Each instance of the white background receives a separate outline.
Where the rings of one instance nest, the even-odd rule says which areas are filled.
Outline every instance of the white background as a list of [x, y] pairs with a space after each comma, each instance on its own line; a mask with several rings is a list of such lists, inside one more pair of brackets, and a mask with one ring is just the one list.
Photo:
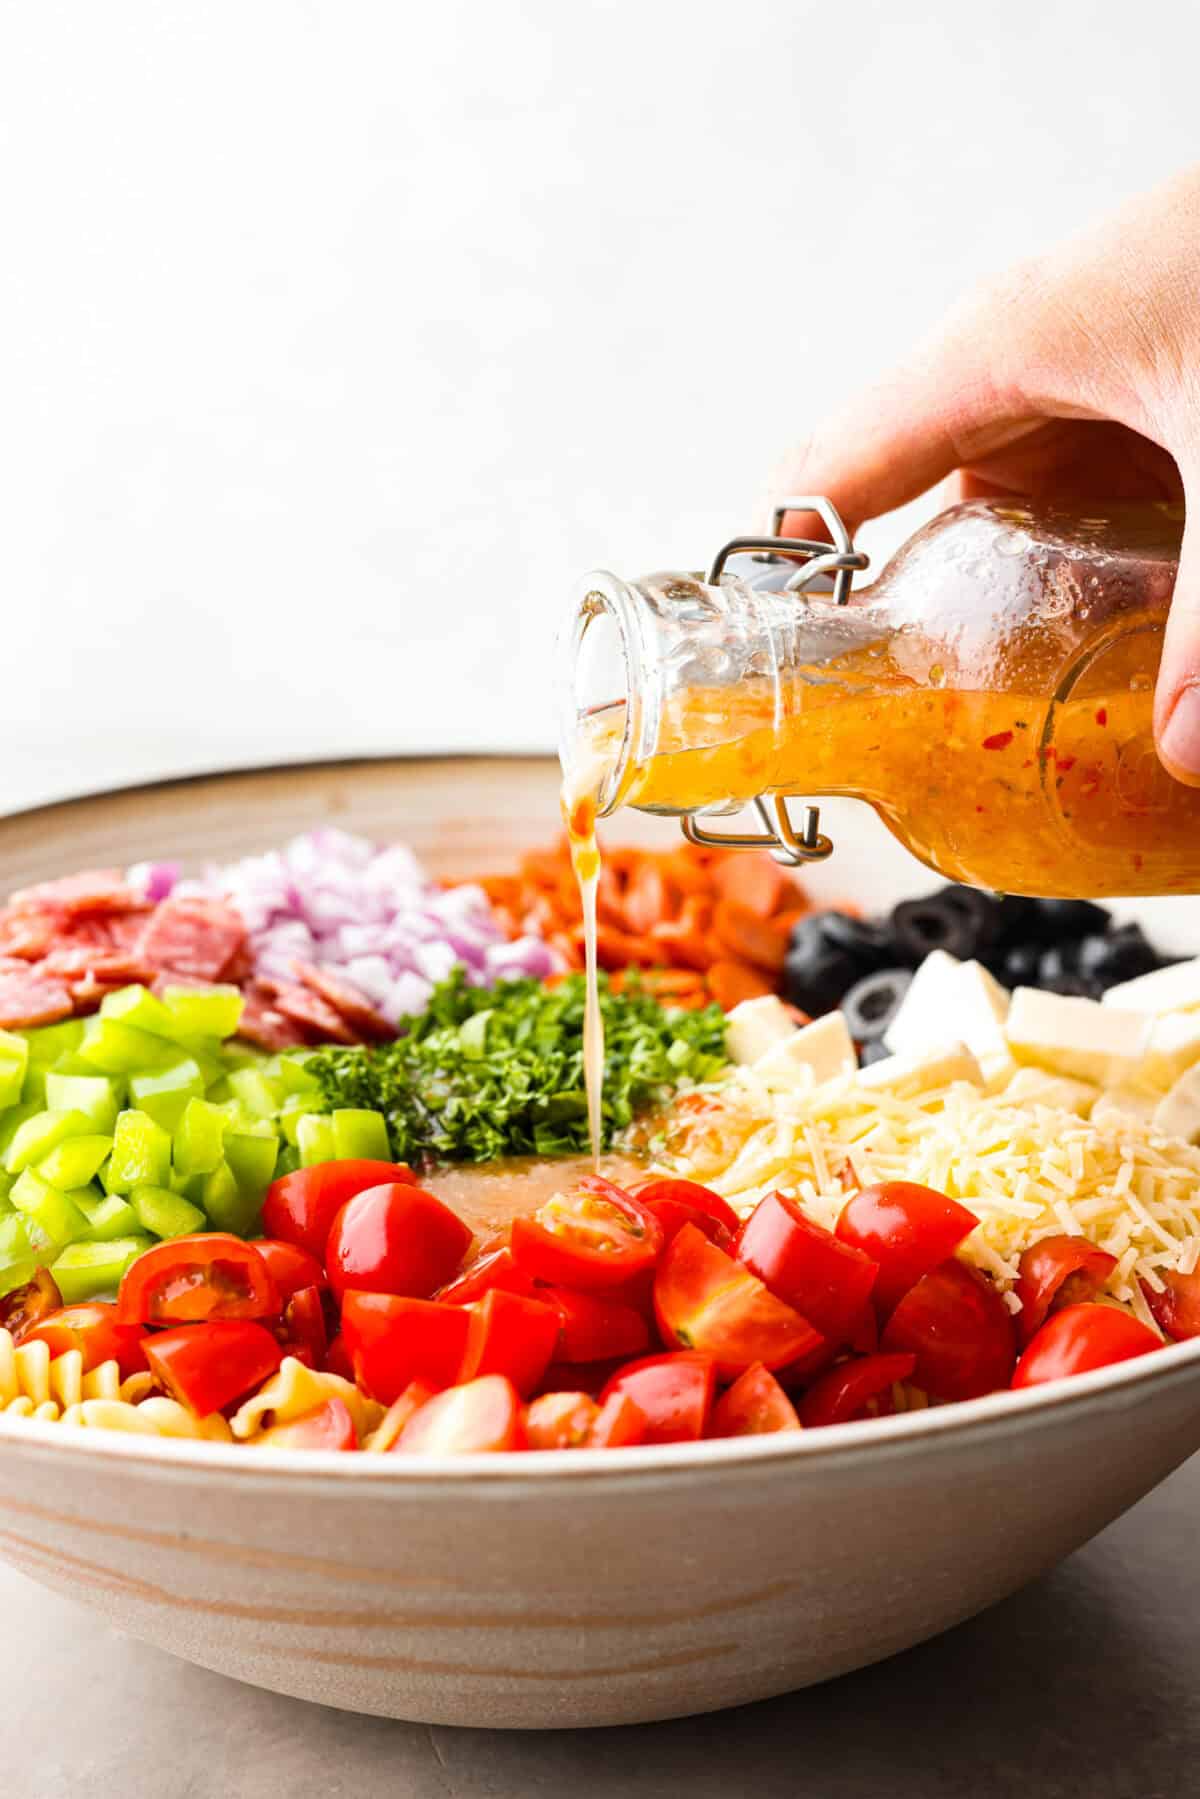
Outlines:
[[1086, 221], [1195, 157], [1200, 24], [1183, 0], [1011, 0], [1005, 7], [797, 0], [573, 0], [184, 4], [0, 1], [0, 594], [5, 679], [0, 694], [0, 806], [170, 771], [388, 748], [551, 746], [554, 633], [576, 575], [600, 562], [625, 572], [702, 561], [723, 536], [746, 525], [775, 457], [847, 387], [893, 359], [974, 278]]

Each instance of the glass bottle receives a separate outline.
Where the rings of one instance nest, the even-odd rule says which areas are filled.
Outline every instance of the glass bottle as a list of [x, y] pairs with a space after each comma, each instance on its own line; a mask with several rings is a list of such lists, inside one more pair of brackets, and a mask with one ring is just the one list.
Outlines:
[[[846, 796], [868, 801], [910, 851], [949, 880], [1032, 895], [1095, 896], [1200, 891], [1200, 791], [1173, 782], [1156, 758], [1151, 723], [1153, 692], [1181, 542], [1183, 508], [1166, 504], [1098, 506], [1084, 514], [1021, 502], [972, 501], [951, 509], [914, 534], [871, 586], [849, 594], [849, 568], [864, 565], [828, 502], [787, 501], [788, 510], [818, 505], [833, 529], [834, 545], [774, 538], [733, 540], [708, 576], [667, 572], [628, 582], [601, 572], [583, 582], [568, 637], [562, 748], [568, 790], [602, 816], [622, 805], [684, 816], [689, 834], [713, 841], [693, 820], [757, 801], [796, 861], [829, 853], [813, 818], [798, 838], [780, 801], [772, 815], [762, 796]], [[840, 592], [801, 591], [813, 574], [833, 570]]]

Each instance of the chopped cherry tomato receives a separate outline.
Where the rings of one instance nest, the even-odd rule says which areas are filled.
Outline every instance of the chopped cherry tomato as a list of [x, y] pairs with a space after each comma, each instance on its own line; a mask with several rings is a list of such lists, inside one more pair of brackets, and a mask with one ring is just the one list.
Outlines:
[[317, 1259], [323, 1257], [331, 1224], [340, 1208], [358, 1193], [379, 1183], [415, 1182], [415, 1177], [406, 1165], [371, 1160], [353, 1159], [319, 1164], [296, 1171], [271, 1183], [262, 1208], [263, 1227], [272, 1236], [305, 1248]]
[[331, 1288], [339, 1297], [350, 1288], [426, 1299], [456, 1272], [473, 1239], [470, 1229], [449, 1207], [420, 1187], [406, 1182], [376, 1185], [357, 1194], [340, 1209], [330, 1228], [325, 1263]]
[[373, 1434], [373, 1447], [385, 1452], [393, 1449], [400, 1432], [419, 1407], [435, 1396], [436, 1389], [421, 1381], [412, 1381], [389, 1407]]
[[340, 1330], [330, 1341], [321, 1365], [326, 1372], [332, 1373], [351, 1381], [355, 1379], [354, 1370], [343, 1334]]
[[535, 1290], [530, 1277], [517, 1269], [509, 1245], [504, 1243], [485, 1250], [470, 1261], [458, 1276], [436, 1291], [433, 1297], [444, 1303], [465, 1305], [483, 1298], [487, 1292], [496, 1289], [529, 1295]]
[[657, 1216], [663, 1228], [665, 1246], [685, 1223], [692, 1223], [722, 1248], [728, 1248], [740, 1227], [737, 1215], [724, 1199], [701, 1185], [684, 1179], [659, 1179], [637, 1187], [636, 1198]]
[[591, 1291], [611, 1288], [654, 1266], [661, 1250], [664, 1232], [656, 1216], [640, 1202], [600, 1176], [584, 1176], [569, 1193], [555, 1195], [532, 1217], [518, 1217], [512, 1222], [511, 1245], [515, 1266], [536, 1280]]
[[1023, 1305], [1016, 1322], [1022, 1343], [1028, 1343], [1049, 1314], [1069, 1305], [1094, 1299], [1118, 1263], [1115, 1257], [1082, 1237], [1056, 1233], [1033, 1244], [1021, 1254], [1016, 1292]]
[[1013, 1388], [1023, 1388], [1076, 1375], [1161, 1349], [1162, 1342], [1153, 1331], [1132, 1316], [1108, 1305], [1093, 1303], [1079, 1303], [1052, 1314], [1021, 1355], [1011, 1382]]
[[603, 1401], [592, 1427], [586, 1446], [607, 1448], [626, 1447], [642, 1443], [646, 1438], [647, 1421], [644, 1412], [627, 1392], [614, 1392]]
[[8, 1330], [18, 1345], [36, 1325], [63, 1308], [62, 1296], [48, 1269], [38, 1267], [30, 1281], [12, 1289], [0, 1299], [0, 1327]]
[[351, 1291], [344, 1296], [342, 1321], [345, 1343], [358, 1383], [377, 1400], [390, 1405], [415, 1378], [439, 1390], [456, 1381], [466, 1344], [470, 1316], [464, 1308], [402, 1296]]
[[1016, 1359], [1016, 1334], [1013, 1319], [997, 1289], [979, 1272], [952, 1258], [919, 1280], [899, 1301], [881, 1336], [884, 1351], [915, 1354], [914, 1384], [939, 1400], [964, 1400], [1008, 1386]]
[[463, 1356], [455, 1378], [460, 1384], [491, 1373], [506, 1375], [522, 1395], [528, 1395], [544, 1376], [559, 1339], [560, 1317], [555, 1305], [495, 1289], [467, 1309], [468, 1326]]
[[120, 1323], [148, 1323], [158, 1325], [192, 1323], [216, 1319], [245, 1319], [275, 1316], [280, 1310], [279, 1296], [266, 1262], [253, 1245], [227, 1233], [199, 1233], [164, 1241], [147, 1250], [132, 1263], [121, 1279], [116, 1303]]
[[358, 1437], [352, 1416], [343, 1399], [335, 1396], [326, 1400], [307, 1413], [290, 1422], [269, 1427], [256, 1439], [256, 1444], [268, 1444], [274, 1448], [288, 1448], [351, 1451], [358, 1449]]
[[560, 1337], [554, 1353], [557, 1360], [570, 1363], [589, 1362], [640, 1355], [648, 1348], [650, 1341], [649, 1327], [641, 1313], [623, 1301], [605, 1294], [588, 1294], [561, 1287], [544, 1287], [536, 1290], [536, 1295], [556, 1308], [560, 1321]]
[[916, 1356], [910, 1353], [896, 1354], [874, 1354], [845, 1361], [828, 1370], [815, 1382], [802, 1399], [800, 1413], [802, 1425], [810, 1428], [842, 1423], [877, 1414], [872, 1410], [896, 1383], [907, 1380], [915, 1370]]
[[735, 1254], [779, 1298], [796, 1310], [826, 1339], [839, 1345], [849, 1341], [867, 1307], [878, 1272], [878, 1264], [871, 1257], [809, 1219], [795, 1201], [777, 1192], [767, 1195], [741, 1227]]
[[589, 1395], [579, 1392], [558, 1391], [544, 1394], [530, 1402], [525, 1414], [525, 1436], [529, 1450], [564, 1449], [586, 1447], [601, 1409]]
[[867, 1255], [880, 1266], [873, 1293], [875, 1306], [885, 1317], [920, 1278], [944, 1262], [978, 1222], [972, 1213], [945, 1195], [915, 1183], [895, 1181], [872, 1186], [850, 1196], [836, 1225], [836, 1238]]
[[602, 1405], [618, 1393], [631, 1399], [645, 1417], [642, 1441], [649, 1443], [695, 1440], [704, 1435], [712, 1403], [716, 1373], [712, 1357], [690, 1351], [647, 1357], [627, 1364], [611, 1377], [600, 1394]]
[[316, 1257], [303, 1248], [280, 1239], [262, 1239], [253, 1241], [253, 1247], [265, 1261], [272, 1277], [281, 1305], [285, 1306], [295, 1293], [309, 1287], [323, 1288], [326, 1283], [323, 1267]]
[[685, 1226], [666, 1249], [654, 1280], [656, 1313], [664, 1342], [713, 1356], [720, 1374], [735, 1375], [760, 1360], [768, 1369], [788, 1364], [820, 1347], [824, 1341], [806, 1320], [772, 1293], [755, 1275], [709, 1241], [694, 1226]]
[[140, 1325], [119, 1324], [116, 1305], [111, 1302], [91, 1302], [62, 1308], [30, 1327], [21, 1340], [42, 1340], [48, 1345], [52, 1359], [70, 1350], [80, 1350], [85, 1373], [110, 1360], [118, 1361], [122, 1380], [147, 1368], [142, 1342], [146, 1333]]
[[314, 1369], [320, 1369], [324, 1365], [328, 1349], [327, 1328], [321, 1290], [316, 1286], [310, 1286], [295, 1292], [288, 1301], [284, 1311], [282, 1337], [287, 1352]]
[[1154, 1291], [1144, 1278], [1140, 1283], [1142, 1291], [1152, 1315], [1161, 1330], [1172, 1340], [1180, 1341], [1200, 1335], [1200, 1272], [1182, 1273], [1176, 1270], [1159, 1270], [1159, 1278], [1165, 1283], [1161, 1291]]
[[521, 1448], [521, 1402], [513, 1384], [501, 1374], [489, 1374], [439, 1393], [419, 1408], [401, 1431], [394, 1447], [397, 1452], [442, 1455], [505, 1451]]
[[145, 1351], [150, 1368], [161, 1386], [200, 1417], [228, 1406], [273, 1374], [282, 1362], [282, 1347], [262, 1324], [246, 1319], [222, 1319], [204, 1323], [186, 1324], [146, 1336]]
[[730, 1437], [773, 1433], [800, 1429], [800, 1421], [793, 1405], [774, 1376], [759, 1362], [743, 1372], [716, 1404], [713, 1410], [708, 1435], [716, 1437]]

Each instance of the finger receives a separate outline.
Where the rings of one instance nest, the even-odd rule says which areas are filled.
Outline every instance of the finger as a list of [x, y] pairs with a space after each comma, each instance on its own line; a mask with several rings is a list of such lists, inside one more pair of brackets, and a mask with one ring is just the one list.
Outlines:
[[[1184, 533], [1179, 569], [1167, 626], [1155, 700], [1155, 731], [1159, 756], [1169, 773], [1187, 785], [1200, 786], [1200, 503], [1189, 508], [1189, 520]], [[1200, 492], [1200, 479], [1192, 478], [1187, 483], [1192, 496]]]

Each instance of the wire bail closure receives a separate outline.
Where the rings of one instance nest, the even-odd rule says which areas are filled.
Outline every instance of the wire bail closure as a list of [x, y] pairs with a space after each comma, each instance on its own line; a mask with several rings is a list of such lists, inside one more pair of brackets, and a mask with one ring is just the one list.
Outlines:
[[[730, 556], [749, 551], [764, 562], [798, 560], [799, 566], [786, 583], [783, 591], [800, 593], [831, 577], [833, 605], [847, 604], [853, 574], [868, 567], [868, 557], [855, 549], [849, 533], [834, 504], [824, 496], [786, 497], [772, 508], [772, 535], [735, 537], [723, 545], [713, 560], [707, 578], [709, 586], [721, 583]], [[721, 834], [700, 826], [696, 812], [681, 817], [682, 833], [689, 842], [704, 848], [766, 849], [783, 866], [801, 866], [826, 860], [834, 848], [831, 838], [821, 833], [819, 807], [806, 803], [800, 832], [792, 824], [785, 795], [758, 796], [753, 803], [765, 830], [759, 832]], [[780, 536], [786, 512], [815, 512], [828, 530], [833, 543]]]

